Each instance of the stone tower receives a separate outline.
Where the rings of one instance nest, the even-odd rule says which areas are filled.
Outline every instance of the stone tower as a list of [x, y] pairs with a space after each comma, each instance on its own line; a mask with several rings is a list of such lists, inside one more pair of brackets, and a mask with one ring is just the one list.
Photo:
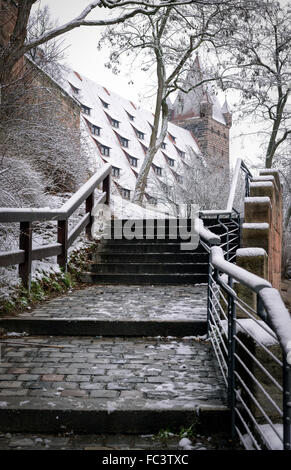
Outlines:
[[[202, 152], [207, 159], [215, 160], [217, 167], [229, 171], [229, 134], [232, 123], [232, 116], [227, 101], [221, 106], [216, 96], [208, 91], [205, 85], [199, 85], [187, 93], [180, 91], [176, 99], [172, 108], [170, 121], [192, 132], [198, 143]], [[193, 69], [188, 75], [186, 82], [186, 87], [191, 87], [201, 82], [202, 78], [201, 66], [198, 57], [196, 57]]]

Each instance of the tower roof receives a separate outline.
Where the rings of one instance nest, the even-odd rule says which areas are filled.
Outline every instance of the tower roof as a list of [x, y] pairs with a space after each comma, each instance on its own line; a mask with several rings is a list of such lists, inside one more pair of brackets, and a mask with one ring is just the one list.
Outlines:
[[222, 108], [216, 96], [209, 91], [206, 84], [199, 84], [203, 79], [203, 75], [199, 57], [197, 55], [194, 62], [191, 70], [190, 70], [184, 83], [184, 89], [189, 91], [187, 93], [180, 91], [179, 92], [173, 106], [172, 119], [173, 121], [182, 120], [186, 120], [191, 118], [200, 117], [200, 107], [202, 103], [208, 103], [212, 105], [212, 118], [217, 121], [225, 125], [227, 124], [223, 113], [231, 113], [226, 100]]

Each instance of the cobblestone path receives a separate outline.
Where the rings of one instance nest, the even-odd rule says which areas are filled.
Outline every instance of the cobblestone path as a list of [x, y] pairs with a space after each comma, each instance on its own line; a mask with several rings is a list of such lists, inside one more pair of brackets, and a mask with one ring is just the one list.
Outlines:
[[167, 320], [201, 320], [206, 321], [206, 286], [200, 285], [172, 286], [144, 286], [111, 285], [107, 286], [94, 286], [81, 290], [74, 291], [68, 295], [49, 301], [32, 311], [26, 310], [17, 316], [23, 318], [58, 318], [85, 319], [114, 320]]
[[[37, 437], [42, 433], [55, 435], [60, 432], [92, 435], [85, 441], [82, 437], [71, 440], [67, 437], [60, 444], [52, 438], [52, 448], [58, 448], [63, 445], [72, 448], [82, 448], [87, 446], [126, 448], [156, 448], [157, 442], [137, 437], [149, 433], [157, 433], [163, 429], [190, 426], [198, 423], [202, 432], [210, 428], [213, 433], [227, 428], [227, 412], [225, 387], [210, 344], [202, 338], [194, 334], [183, 337], [175, 337], [167, 335], [136, 336], [90, 335], [68, 335], [59, 330], [57, 335], [51, 336], [46, 334], [17, 337], [7, 335], [1, 345], [0, 384], [0, 448], [26, 448], [41, 446], [46, 447], [45, 437]], [[94, 286], [65, 295], [19, 314], [16, 319], [32, 319], [37, 323], [45, 319], [57, 323], [61, 319], [72, 321], [77, 325], [87, 318], [117, 325], [122, 321], [189, 322], [194, 321], [206, 322], [206, 286]], [[197, 447], [211, 448], [210, 440], [205, 439], [196, 441]], [[113, 432], [116, 438], [123, 436], [119, 447], [107, 436]], [[178, 448], [177, 438], [160, 448]], [[125, 439], [124, 434], [136, 435]]]

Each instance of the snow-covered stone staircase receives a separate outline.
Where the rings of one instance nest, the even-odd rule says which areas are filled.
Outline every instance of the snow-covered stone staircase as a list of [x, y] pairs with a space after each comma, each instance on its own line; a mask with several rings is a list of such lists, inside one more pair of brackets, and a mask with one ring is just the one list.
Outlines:
[[[113, 221], [111, 228], [111, 238], [102, 239], [97, 253], [93, 255], [87, 271], [81, 274], [81, 279], [87, 283], [112, 283], [143, 284], [180, 284], [191, 283], [195, 284], [207, 282], [208, 263], [208, 255], [201, 245], [194, 248], [185, 246], [181, 250], [181, 244], [185, 244], [185, 240], [180, 236], [178, 227], [177, 234], [169, 235], [169, 219], [163, 220], [156, 219], [143, 221], [143, 226], [134, 239], [128, 239], [124, 234], [124, 227], [128, 220]], [[116, 230], [116, 223], [119, 230], [119, 238], [114, 237]], [[187, 226], [190, 232], [190, 219]], [[161, 221], [165, 228], [161, 230]]]
[[[202, 251], [180, 253], [177, 240], [173, 242], [118, 243], [112, 242], [102, 244], [102, 250], [94, 256], [92, 269], [100, 259], [102, 267], [95, 284], [44, 303], [33, 310], [26, 310], [13, 317], [0, 319], [0, 327], [11, 333], [27, 333], [21, 337], [5, 336], [1, 345], [0, 379], [0, 432], [29, 432], [128, 433], [154, 433], [164, 429], [175, 429], [195, 424], [197, 432], [215, 433], [229, 429], [229, 411], [226, 405], [226, 390], [210, 344], [205, 340], [206, 326], [206, 285], [194, 285], [195, 270], [183, 272], [182, 268], [188, 257], [204, 258]], [[158, 275], [155, 268], [150, 274], [144, 265], [158, 266], [165, 281], [143, 283], [141, 276]], [[119, 280], [106, 277], [105, 267], [108, 262], [119, 266], [115, 273]], [[131, 256], [135, 266], [142, 265], [142, 275], [133, 270], [130, 278], [125, 277], [130, 265]], [[168, 264], [180, 265], [180, 272], [173, 270], [173, 281], [171, 286]], [[205, 281], [204, 270], [198, 277]], [[174, 263], [165, 263], [170, 256]], [[122, 265], [124, 276], [119, 276]]]

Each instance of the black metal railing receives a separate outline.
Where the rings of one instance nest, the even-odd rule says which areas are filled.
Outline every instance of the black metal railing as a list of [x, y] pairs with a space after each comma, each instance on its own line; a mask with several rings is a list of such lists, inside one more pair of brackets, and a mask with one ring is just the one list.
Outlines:
[[209, 254], [207, 316], [207, 336], [211, 343], [227, 388], [228, 403], [231, 413], [231, 429], [233, 437], [238, 436], [246, 449], [278, 449], [291, 450], [291, 319], [278, 291], [267, 281], [234, 264], [236, 250], [240, 245], [240, 214], [233, 206], [238, 184], [238, 178], [241, 171], [245, 173], [245, 197], [249, 197], [250, 182], [252, 175], [242, 160], [238, 160], [234, 174], [226, 209], [221, 210], [201, 211], [200, 216], [207, 225], [208, 230], [220, 234], [221, 243], [214, 247], [209, 234], [207, 238], [200, 234], [200, 242]]
[[[231, 426], [233, 435], [237, 434], [246, 448], [263, 449], [261, 448], [291, 450], [291, 319], [278, 291], [267, 281], [225, 260], [222, 249], [218, 247], [209, 247], [210, 255], [210, 272], [208, 314], [208, 337], [211, 342], [228, 390], [228, 405], [231, 411]], [[240, 296], [242, 288], [249, 291], [249, 301], [242, 300]]]
[[[0, 223], [20, 223], [19, 249], [5, 252], [0, 252], [0, 267], [5, 267], [13, 265], [19, 265], [19, 275], [25, 287], [29, 289], [31, 281], [31, 273], [32, 261], [50, 257], [57, 256], [57, 262], [61, 268], [66, 269], [69, 249], [73, 243], [85, 228], [88, 237], [91, 238], [91, 230], [93, 219], [91, 212], [94, 204], [101, 203], [109, 204], [110, 200], [110, 183], [111, 165], [107, 164], [88, 180], [60, 209], [24, 208], [0, 208]], [[33, 222], [46, 221], [53, 221], [57, 221], [57, 242], [52, 244], [42, 246], [35, 248], [32, 245], [33, 233]], [[69, 231], [68, 219], [85, 201], [85, 214], [73, 229]], [[94, 191], [102, 182], [102, 193], [98, 195], [97, 201], [94, 201]]]

